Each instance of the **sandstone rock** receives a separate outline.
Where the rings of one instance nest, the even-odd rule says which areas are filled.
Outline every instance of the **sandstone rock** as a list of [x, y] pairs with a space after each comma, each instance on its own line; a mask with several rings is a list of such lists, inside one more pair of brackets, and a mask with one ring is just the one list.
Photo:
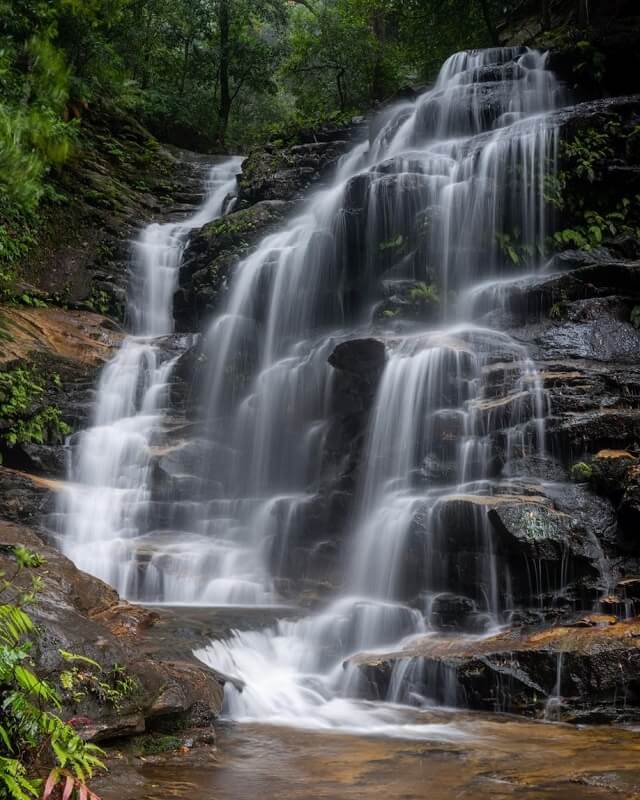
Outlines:
[[0, 525], [0, 544], [6, 546], [0, 553], [0, 568], [9, 571], [11, 559], [7, 547], [21, 544], [44, 556], [47, 564], [39, 570], [43, 583], [37, 604], [28, 609], [41, 630], [33, 653], [36, 672], [59, 687], [59, 674], [70, 666], [60, 653], [62, 650], [97, 660], [106, 676], [116, 665], [135, 681], [135, 688], [115, 706], [89, 692], [79, 700], [67, 697], [62, 689], [64, 717], [77, 719], [78, 729], [85, 738], [103, 740], [136, 734], [155, 726], [209, 725], [220, 711], [222, 700], [222, 681], [215, 673], [185, 654], [181, 660], [161, 651], [163, 646], [154, 639], [155, 614], [120, 600], [116, 592], [101, 581], [80, 571], [62, 554], [45, 544], [32, 530], [3, 521]]
[[526, 631], [513, 629], [485, 639], [429, 637], [414, 641], [403, 650], [387, 654], [357, 655], [349, 661], [363, 673], [368, 696], [385, 697], [389, 690], [393, 669], [410, 659], [417, 665], [412, 674], [423, 674], [423, 685], [414, 688], [429, 697], [476, 709], [502, 711], [544, 717], [550, 701], [554, 701], [554, 715], [569, 722], [600, 721], [634, 721], [640, 719], [640, 696], [635, 675], [640, 664], [640, 622], [637, 618], [624, 622], [575, 628], [562, 626]]
[[218, 220], [213, 221], [191, 235], [179, 275], [179, 288], [174, 299], [174, 315], [179, 330], [199, 330], [205, 321], [220, 304], [228, 287], [228, 283], [234, 268], [240, 260], [248, 255], [258, 242], [281, 223], [290, 206], [281, 200], [266, 200], [246, 208], [240, 209]]

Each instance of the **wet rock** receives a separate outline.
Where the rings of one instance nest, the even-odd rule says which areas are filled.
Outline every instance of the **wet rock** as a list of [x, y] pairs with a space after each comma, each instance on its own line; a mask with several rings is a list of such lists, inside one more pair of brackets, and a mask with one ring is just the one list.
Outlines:
[[449, 594], [439, 594], [434, 597], [431, 606], [430, 622], [437, 630], [454, 630], [459, 629], [468, 630], [471, 626], [473, 616], [476, 609], [476, 605], [473, 600], [465, 596]]
[[570, 357], [602, 361], [635, 361], [640, 350], [640, 332], [628, 322], [605, 316], [598, 315], [594, 319], [576, 322], [568, 321], [552, 328], [536, 339], [545, 358]]
[[[525, 501], [514, 503], [501, 503], [488, 511], [488, 519], [497, 537], [497, 547], [504, 552], [511, 569], [514, 592], [526, 601], [529, 565], [544, 563], [547, 574], [538, 586], [533, 585], [529, 587], [530, 594], [559, 592], [570, 593], [570, 583], [575, 582], [574, 590], [579, 592], [585, 588], [595, 589], [604, 558], [601, 546], [593, 531], [591, 520], [578, 518], [538, 502]], [[562, 567], [566, 565], [566, 574], [562, 574]]]
[[219, 305], [227, 291], [233, 270], [240, 260], [248, 255], [260, 240], [279, 225], [289, 209], [289, 205], [280, 200], [266, 200], [247, 208], [238, 210], [205, 226], [191, 235], [179, 275], [179, 288], [174, 298], [174, 315], [178, 329], [185, 331], [199, 330]]
[[[222, 685], [215, 673], [186, 655], [178, 659], [175, 649], [163, 653], [161, 643], [154, 640], [155, 614], [120, 600], [116, 592], [101, 581], [80, 571], [64, 556], [44, 543], [32, 530], [5, 522], [0, 522], [0, 569], [10, 571], [11, 559], [8, 547], [21, 544], [44, 556], [47, 563], [39, 571], [43, 584], [36, 605], [29, 609], [41, 632], [33, 653], [36, 671], [57, 686], [63, 699], [63, 715], [76, 718], [79, 732], [87, 739], [104, 740], [133, 735], [155, 726], [181, 727], [187, 724], [210, 725], [220, 711], [222, 700]], [[96, 660], [102, 667], [102, 679], [107, 680], [113, 669], [121, 669], [132, 682], [132, 689], [115, 705], [89, 691], [82, 697], [68, 696], [60, 686], [60, 673], [70, 667], [61, 655], [62, 650]], [[30, 578], [24, 575], [25, 587]]]
[[351, 139], [358, 129], [357, 125], [343, 127], [340, 138], [333, 138], [340, 135], [335, 129], [330, 137], [327, 133], [321, 140], [311, 141], [287, 147], [273, 144], [253, 150], [242, 164], [242, 174], [239, 180], [239, 199], [241, 203], [253, 204], [266, 200], [290, 200], [297, 199], [314, 183], [330, 169], [336, 165], [341, 155], [349, 148]]
[[640, 554], [640, 541], [638, 541], [638, 531], [640, 531], [640, 467], [636, 464], [627, 471], [624, 482], [624, 491], [619, 509], [619, 516], [622, 527], [625, 533], [625, 539], [632, 542], [636, 553]]
[[590, 480], [597, 491], [609, 497], [615, 502], [619, 502], [625, 490], [625, 481], [630, 470], [639, 460], [626, 450], [604, 450], [598, 451], [589, 464], [591, 471]]
[[0, 493], [2, 497], [2, 507], [1, 516], [6, 520], [16, 523], [37, 525], [44, 514], [53, 510], [54, 500], [51, 491], [54, 482], [8, 468], [0, 466]]
[[329, 363], [337, 370], [360, 376], [372, 376], [374, 380], [380, 375], [386, 360], [386, 351], [384, 343], [377, 339], [370, 338], [350, 340], [337, 345], [329, 359]]
[[440, 311], [440, 304], [438, 294], [434, 287], [430, 285], [413, 281], [383, 281], [383, 290], [386, 298], [375, 308], [374, 317], [377, 321], [385, 322], [397, 319], [405, 319], [414, 321], [431, 322], [437, 319]]
[[[637, 618], [626, 622], [582, 627], [555, 627], [529, 630], [511, 630], [485, 639], [428, 637], [413, 642], [404, 649], [387, 655], [357, 655], [350, 660], [363, 672], [365, 685], [372, 696], [386, 696], [395, 665], [410, 659], [423, 664], [424, 685], [417, 688], [423, 695], [442, 699], [446, 696], [462, 707], [508, 712], [543, 717], [552, 711], [555, 719], [582, 723], [594, 709], [598, 709], [598, 721], [635, 721], [640, 719], [640, 686], [635, 678], [640, 662], [640, 623]], [[434, 676], [439, 677], [439, 684], [434, 685]]]

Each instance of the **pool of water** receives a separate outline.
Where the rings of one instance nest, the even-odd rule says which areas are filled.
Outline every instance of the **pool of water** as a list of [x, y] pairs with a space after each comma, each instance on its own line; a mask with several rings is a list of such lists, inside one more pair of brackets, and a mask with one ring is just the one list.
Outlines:
[[110, 775], [98, 781], [95, 788], [104, 800], [167, 800], [171, 798], [218, 800], [407, 800], [417, 798], [428, 800], [498, 800], [514, 798], [541, 800], [640, 799], [640, 731], [607, 727], [580, 727], [518, 720], [507, 716], [426, 712], [417, 716], [438, 731], [442, 726], [455, 728], [458, 735], [447, 740], [435, 734], [431, 742], [307, 732], [278, 727], [251, 725], [221, 725], [216, 746], [143, 759], [124, 756], [112, 763]]

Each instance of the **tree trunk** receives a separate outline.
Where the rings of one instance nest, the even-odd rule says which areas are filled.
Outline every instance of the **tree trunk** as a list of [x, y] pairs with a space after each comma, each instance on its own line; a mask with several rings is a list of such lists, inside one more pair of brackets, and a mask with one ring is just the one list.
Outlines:
[[484, 20], [490, 39], [492, 45], [495, 46], [499, 45], [499, 40], [497, 30], [493, 22], [489, 6], [488, 0], [479, 0], [480, 6]]
[[342, 81], [345, 72], [345, 68], [340, 68], [336, 74], [336, 81], [339, 100], [340, 110], [345, 112], [346, 106], [346, 101], [344, 89]]
[[219, 82], [220, 96], [218, 114], [218, 139], [220, 144], [224, 148], [232, 102], [230, 88], [229, 68], [230, 54], [230, 17], [229, 10], [230, 0], [219, 0], [218, 16], [220, 54]]
[[188, 70], [191, 42], [191, 38], [187, 38], [184, 43], [183, 60], [180, 82], [180, 93], [183, 94], [184, 92]]
[[376, 57], [373, 69], [371, 88], [371, 100], [375, 101], [383, 99], [385, 94], [384, 65], [384, 53], [386, 38], [386, 21], [384, 11], [380, 9], [376, 9], [373, 13], [371, 22], [373, 33], [377, 42], [377, 48]]
[[581, 27], [585, 26], [589, 24], [589, 0], [576, 0], [576, 21], [578, 26]]
[[550, 5], [550, 0], [542, 0], [541, 7], [541, 19], [542, 25], [544, 30], [548, 30], [551, 26]]

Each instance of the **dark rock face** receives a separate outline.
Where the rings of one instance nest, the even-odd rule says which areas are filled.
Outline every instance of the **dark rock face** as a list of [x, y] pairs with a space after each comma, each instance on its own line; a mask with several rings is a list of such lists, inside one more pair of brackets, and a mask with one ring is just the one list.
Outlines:
[[388, 694], [393, 670], [410, 660], [414, 663], [412, 689], [438, 701], [480, 710], [502, 711], [574, 722], [620, 722], [637, 718], [640, 708], [640, 687], [636, 677], [640, 661], [640, 649], [638, 645], [638, 620], [616, 623], [614, 618], [594, 615], [577, 621], [574, 626], [560, 626], [546, 629], [512, 630], [478, 641], [462, 638], [450, 639], [435, 637], [417, 641], [402, 651], [386, 655], [356, 656], [351, 662], [363, 675], [366, 696], [384, 698]]
[[362, 120], [354, 120], [351, 125], [338, 127], [327, 125], [317, 130], [301, 134], [301, 143], [288, 146], [269, 145], [252, 151], [242, 165], [242, 174], [239, 180], [239, 203], [251, 205], [266, 200], [288, 201], [298, 199], [331, 168], [335, 167], [340, 157], [348, 148], [355, 137], [364, 134]]
[[[62, 658], [60, 650], [97, 660], [106, 675], [118, 664], [134, 682], [136, 687], [116, 707], [89, 693], [82, 699], [68, 698], [61, 688], [64, 717], [83, 719], [79, 729], [85, 738], [102, 741], [137, 734], [163, 726], [209, 726], [220, 712], [222, 700], [222, 678], [189, 656], [176, 657], [176, 647], [165, 648], [154, 636], [155, 613], [121, 601], [116, 592], [102, 582], [76, 569], [68, 559], [47, 545], [30, 530], [7, 522], [0, 522], [0, 545], [23, 545], [46, 557], [46, 565], [40, 570], [43, 586], [36, 605], [29, 610], [42, 632], [37, 641], [34, 657], [37, 672], [59, 687], [60, 673], [69, 668], [69, 663]], [[0, 554], [0, 568], [12, 573], [11, 559], [5, 547]]]
[[175, 154], [162, 147], [135, 119], [116, 108], [94, 103], [83, 115], [74, 154], [56, 179], [58, 190], [73, 200], [69, 203], [49, 206], [45, 203], [40, 210], [43, 220], [37, 246], [30, 250], [28, 260], [19, 271], [30, 284], [57, 304], [103, 313], [123, 322], [126, 312], [126, 301], [129, 272], [130, 241], [135, 238], [141, 221], [161, 217], [178, 219], [202, 198], [202, 181], [207, 162], [196, 155], [183, 152]]
[[282, 222], [290, 206], [282, 200], [265, 200], [247, 208], [236, 211], [203, 227], [191, 236], [179, 277], [179, 288], [174, 299], [174, 314], [178, 329], [184, 331], [201, 330], [206, 321], [219, 306], [226, 293], [233, 270], [239, 261], [248, 255], [258, 242]]

